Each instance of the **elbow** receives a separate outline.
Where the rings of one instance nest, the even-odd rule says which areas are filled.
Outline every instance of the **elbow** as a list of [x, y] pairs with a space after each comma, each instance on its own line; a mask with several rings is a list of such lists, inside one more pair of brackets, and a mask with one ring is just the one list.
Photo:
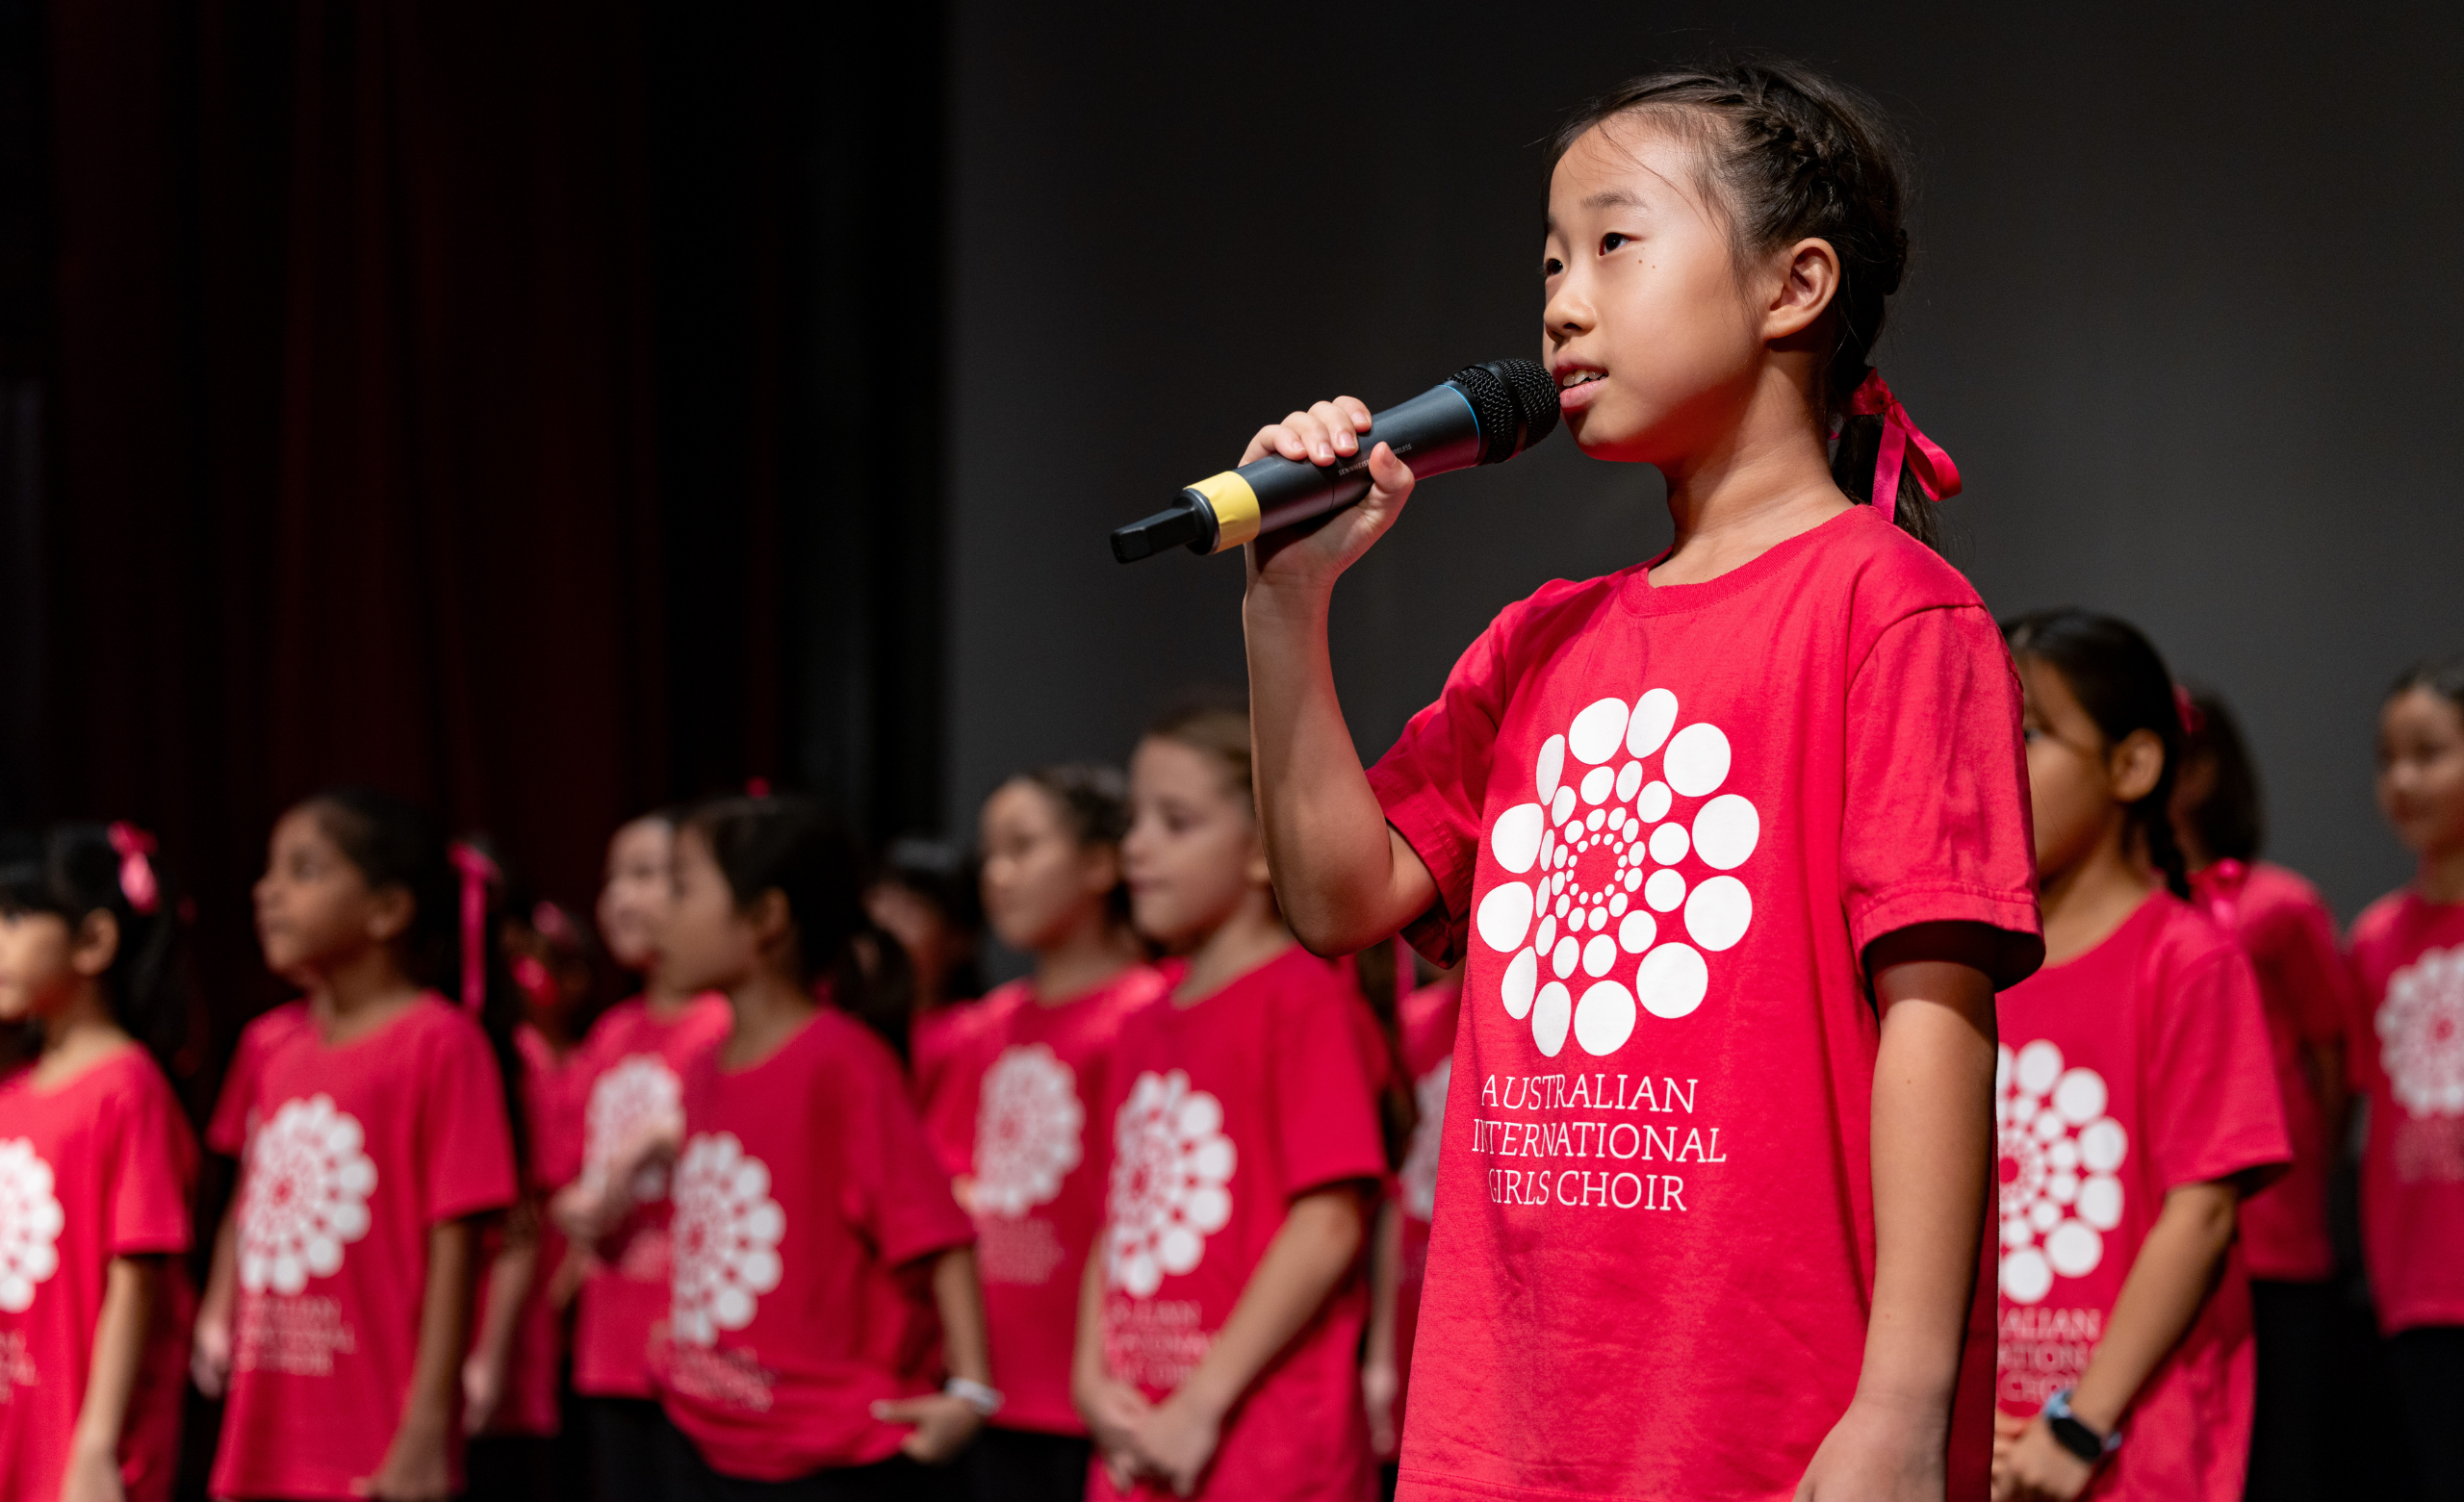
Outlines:
[[1339, 1269], [1348, 1266], [1357, 1259], [1367, 1235], [1362, 1206], [1363, 1196], [1348, 1185], [1312, 1194], [1294, 1207], [1293, 1217], [1306, 1229], [1309, 1243], [1322, 1263]]

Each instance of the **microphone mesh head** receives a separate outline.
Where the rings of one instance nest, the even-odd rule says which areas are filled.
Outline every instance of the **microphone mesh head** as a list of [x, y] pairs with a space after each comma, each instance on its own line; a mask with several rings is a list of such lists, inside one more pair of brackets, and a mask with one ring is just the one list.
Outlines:
[[1449, 378], [1470, 399], [1479, 422], [1482, 439], [1480, 465], [1500, 463], [1551, 435], [1560, 417], [1556, 389], [1544, 367], [1527, 359], [1504, 359], [1466, 368]]

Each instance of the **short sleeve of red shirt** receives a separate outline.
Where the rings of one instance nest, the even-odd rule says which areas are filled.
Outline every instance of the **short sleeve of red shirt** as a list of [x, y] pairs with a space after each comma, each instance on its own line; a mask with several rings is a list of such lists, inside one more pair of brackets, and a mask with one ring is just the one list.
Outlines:
[[2157, 972], [2143, 993], [2156, 1000], [2149, 1022], [2147, 1077], [2166, 1087], [2148, 1092], [2142, 1106], [2155, 1173], [2167, 1188], [2223, 1180], [2253, 1168], [2279, 1168], [2291, 1158], [2262, 1005], [2248, 961], [2239, 948], [2219, 942], [2202, 945], [2168, 943], [2153, 959]]
[[2330, 913], [2304, 882], [2297, 900], [2271, 903], [2249, 949], [2276, 973], [2301, 1041], [2315, 1046], [2340, 1040], [2350, 1006], [2345, 994], [2351, 981], [2338, 946]]
[[1852, 939], [1859, 953], [1883, 935], [1925, 922], [1966, 921], [1989, 927], [2000, 935], [1992, 970], [1997, 987], [2015, 983], [2035, 969], [2043, 956], [2033, 902], [2014, 894], [2002, 873], [2033, 864], [2018, 688], [1998, 630], [1982, 607], [1956, 606], [1918, 610], [1881, 630], [1850, 679], [1846, 762], [1849, 817], [1842, 829], [1841, 874]]
[[187, 1188], [194, 1180], [196, 1150], [190, 1129], [160, 1073], [132, 1071], [133, 1081], [118, 1128], [117, 1166], [108, 1215], [109, 1251], [115, 1256], [183, 1253], [191, 1249], [192, 1235]]
[[1463, 956], [1486, 788], [1502, 711], [1502, 682], [1512, 673], [1506, 661], [1518, 624], [1536, 607], [1544, 608], [1571, 587], [1558, 581], [1503, 610], [1458, 659], [1438, 699], [1411, 718], [1398, 741], [1367, 773], [1388, 821], [1421, 858], [1435, 883], [1439, 898], [1429, 911], [1405, 929], [1405, 938], [1436, 963], [1450, 966]]
[[502, 1082], [486, 1037], [475, 1024], [436, 1029], [424, 1035], [421, 1068], [424, 1076], [415, 1094], [423, 1118], [417, 1139], [425, 1147], [418, 1191], [424, 1223], [434, 1224], [509, 1206], [517, 1197], [518, 1186]]
[[[848, 1209], [850, 1220], [865, 1229], [885, 1264], [895, 1267], [974, 1240], [973, 1225], [959, 1207], [914, 1106], [909, 1100], [894, 1062], [884, 1054], [873, 1068], [843, 1069], [842, 1083], [860, 1103], [845, 1116], [853, 1131], [848, 1153], [850, 1193], [859, 1201]], [[858, 1047], [873, 1041], [866, 1035]]]
[[244, 1028], [233, 1051], [216, 1107], [206, 1130], [206, 1147], [220, 1156], [236, 1158], [245, 1149], [249, 1112], [254, 1108], [256, 1085], [265, 1056], [277, 1036], [296, 1026], [301, 1004], [292, 1002], [257, 1018]]

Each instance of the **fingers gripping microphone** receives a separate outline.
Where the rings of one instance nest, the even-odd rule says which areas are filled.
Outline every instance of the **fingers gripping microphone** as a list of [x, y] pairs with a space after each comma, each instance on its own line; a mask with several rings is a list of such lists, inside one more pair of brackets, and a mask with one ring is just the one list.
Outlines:
[[1382, 441], [1421, 477], [1507, 459], [1547, 438], [1559, 421], [1558, 393], [1544, 368], [1531, 360], [1507, 359], [1467, 367], [1432, 390], [1374, 416], [1371, 431], [1359, 435], [1358, 450], [1324, 467], [1272, 455], [1207, 478], [1183, 490], [1170, 508], [1110, 534], [1116, 560], [1129, 564], [1179, 545], [1203, 555], [1234, 548], [1261, 535], [1315, 519], [1357, 503], [1371, 490], [1370, 454]]

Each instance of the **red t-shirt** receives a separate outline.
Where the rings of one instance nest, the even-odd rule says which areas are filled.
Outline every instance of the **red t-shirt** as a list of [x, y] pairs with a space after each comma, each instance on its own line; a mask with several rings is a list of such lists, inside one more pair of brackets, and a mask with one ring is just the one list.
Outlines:
[[1006, 1400], [996, 1419], [1001, 1426], [1078, 1436], [1087, 1432], [1070, 1400], [1069, 1380], [1081, 1279], [1103, 1215], [1104, 1182], [1098, 1119], [1122, 1018], [1163, 994], [1164, 979], [1153, 969], [1137, 965], [1098, 989], [1059, 1006], [1039, 1005], [1027, 980], [1002, 986], [985, 998], [969, 1078], [975, 1107], [972, 1172], [968, 1183], [995, 1385]]
[[[2208, 916], [2159, 891], [2092, 952], [2035, 975], [1998, 997], [1997, 1095], [2000, 1248], [1996, 1401], [2006, 1413], [2033, 1416], [2055, 1390], [2074, 1385], [2098, 1340], [2137, 1254], [2171, 1189], [2285, 1164], [2291, 1159], [2263, 1006], [2246, 956]], [[2238, 1246], [2228, 1252], [2222, 1278], [2177, 1346], [2147, 1379], [2123, 1421], [2124, 1444], [2099, 1472], [2089, 1496], [2152, 1502], [2235, 1502], [2242, 1494], [2249, 1440], [2255, 1374], [2246, 1277]]]
[[715, 1049], [694, 1058], [684, 1075], [685, 1145], [673, 1172], [674, 1296], [660, 1375], [665, 1411], [714, 1469], [732, 1478], [774, 1482], [885, 1460], [910, 1431], [870, 1417], [870, 1404], [934, 1390], [939, 1333], [927, 1259], [969, 1242], [972, 1234], [926, 1140], [894, 1055], [856, 1019], [827, 1006], [767, 1059], [738, 1071], [721, 1071]]
[[1407, 1409], [1411, 1366], [1422, 1295], [1426, 1274], [1430, 1227], [1433, 1218], [1446, 1101], [1450, 1080], [1461, 992], [1458, 980], [1450, 978], [1416, 991], [1405, 1000], [1400, 1018], [1406, 1067], [1413, 1077], [1419, 1118], [1400, 1172], [1399, 1271], [1397, 1293], [1395, 1344], [1401, 1384], [1395, 1404], [1399, 1430]]
[[229, 1393], [211, 1489], [218, 1496], [351, 1499], [378, 1467], [400, 1421], [416, 1359], [431, 1228], [441, 1223], [509, 1207], [518, 1185], [502, 1088], [486, 1036], [461, 1007], [431, 994], [372, 1032], [337, 1047], [326, 1043], [303, 1003], [292, 1003], [251, 1025], [207, 1133], [210, 1147], [245, 1159], [239, 1200], [239, 1280]]
[[[1932, 921], [1965, 921], [2002, 931], [1994, 980], [2015, 981], [2040, 956], [2016, 680], [1995, 624], [1956, 570], [1861, 505], [1704, 584], [1656, 587], [1643, 565], [1581, 583], [1554, 582], [1501, 613], [1369, 776], [1390, 820], [1429, 869], [1439, 900], [1405, 932], [1439, 963], [1467, 958], [1430, 1249], [1401, 1471], [1403, 1496], [1755, 1498], [1787, 1494], [1851, 1399], [1861, 1370], [1875, 1261], [1868, 1133], [1879, 1024], [1859, 957], [1875, 937]], [[1953, 1495], [1985, 1494], [1990, 1375], [1982, 1337], [1956, 1428]]]
[[48, 1091], [35, 1085], [30, 1068], [0, 1082], [0, 1471], [12, 1495], [46, 1500], [57, 1495], [87, 1387], [94, 1338], [114, 1258], [168, 1255], [167, 1297], [156, 1310], [119, 1444], [121, 1481], [132, 1502], [163, 1502], [169, 1494], [177, 1459], [188, 1342], [185, 1271], [176, 1257], [191, 1247], [190, 1198], [196, 1163], [196, 1145], [166, 1079], [143, 1049], [129, 1045]]
[[915, 1021], [911, 1028], [909, 1076], [911, 1082], [911, 1095], [927, 1131], [928, 1137], [949, 1179], [955, 1180], [968, 1173], [974, 1148], [976, 1082], [984, 1060], [977, 1050], [988, 1016], [987, 999], [946, 1006]]
[[2361, 1164], [2361, 1236], [2381, 1326], [2388, 1334], [2417, 1326], [2464, 1325], [2464, 904], [2433, 904], [2407, 891], [2379, 899], [2355, 922], [2349, 944], [2356, 1006], [2348, 1056], [2354, 1085], [2370, 1099], [2368, 1137]]
[[[576, 1172], [606, 1174], [609, 1162], [648, 1121], [682, 1115], [682, 1075], [695, 1058], [719, 1045], [732, 1023], [727, 999], [714, 993], [696, 998], [672, 1017], [662, 1019], [639, 997], [620, 1004], [602, 1016], [569, 1062], [571, 1109], [578, 1112], [582, 1156]], [[632, 1186], [633, 1209], [598, 1246], [576, 1301], [573, 1383], [583, 1395], [641, 1398], [655, 1397], [649, 1354], [653, 1328], [666, 1318], [672, 1294], [668, 1173], [664, 1164], [644, 1169]]]
[[2349, 980], [2338, 948], [2334, 919], [2316, 890], [2299, 876], [2280, 866], [2223, 860], [2192, 877], [2194, 895], [2241, 944], [2250, 959], [2267, 1017], [2294, 1161], [2283, 1178], [2245, 1201], [2240, 1211], [2241, 1240], [2249, 1275], [2260, 1280], [2323, 1281], [2334, 1273], [2334, 1254], [2327, 1224], [2327, 1189], [2333, 1149], [2306, 1062], [2309, 1048], [2341, 1042], [2349, 1006], [2345, 994]]
[[[508, 1352], [503, 1393], [486, 1434], [555, 1436], [562, 1427], [558, 1393], [563, 1339], [561, 1321], [551, 1300], [552, 1282], [567, 1252], [569, 1241], [545, 1214], [546, 1198], [578, 1172], [581, 1115], [574, 1100], [569, 1059], [558, 1059], [544, 1034], [526, 1024], [515, 1035], [526, 1067], [523, 1088], [530, 1160], [526, 1187], [537, 1209], [539, 1243], [534, 1272]], [[475, 1342], [488, 1308], [489, 1278], [481, 1272], [473, 1318]], [[496, 1227], [484, 1240], [490, 1260], [503, 1246], [503, 1230]]]
[[[1296, 1197], [1351, 1181], [1375, 1182], [1386, 1168], [1355, 1013], [1362, 1004], [1338, 972], [1296, 945], [1191, 1006], [1168, 1000], [1136, 1011], [1122, 1023], [1101, 1121], [1108, 1125], [1104, 1349], [1110, 1372], [1159, 1401], [1187, 1378], [1225, 1321]], [[1215, 1458], [1195, 1495], [1206, 1498], [1364, 1501], [1375, 1488], [1358, 1380], [1358, 1351], [1367, 1311], [1365, 1279], [1348, 1277], [1252, 1385], [1224, 1424]], [[1116, 1496], [1099, 1461], [1091, 1473], [1090, 1498]], [[1142, 1482], [1139, 1496], [1169, 1495]]]

